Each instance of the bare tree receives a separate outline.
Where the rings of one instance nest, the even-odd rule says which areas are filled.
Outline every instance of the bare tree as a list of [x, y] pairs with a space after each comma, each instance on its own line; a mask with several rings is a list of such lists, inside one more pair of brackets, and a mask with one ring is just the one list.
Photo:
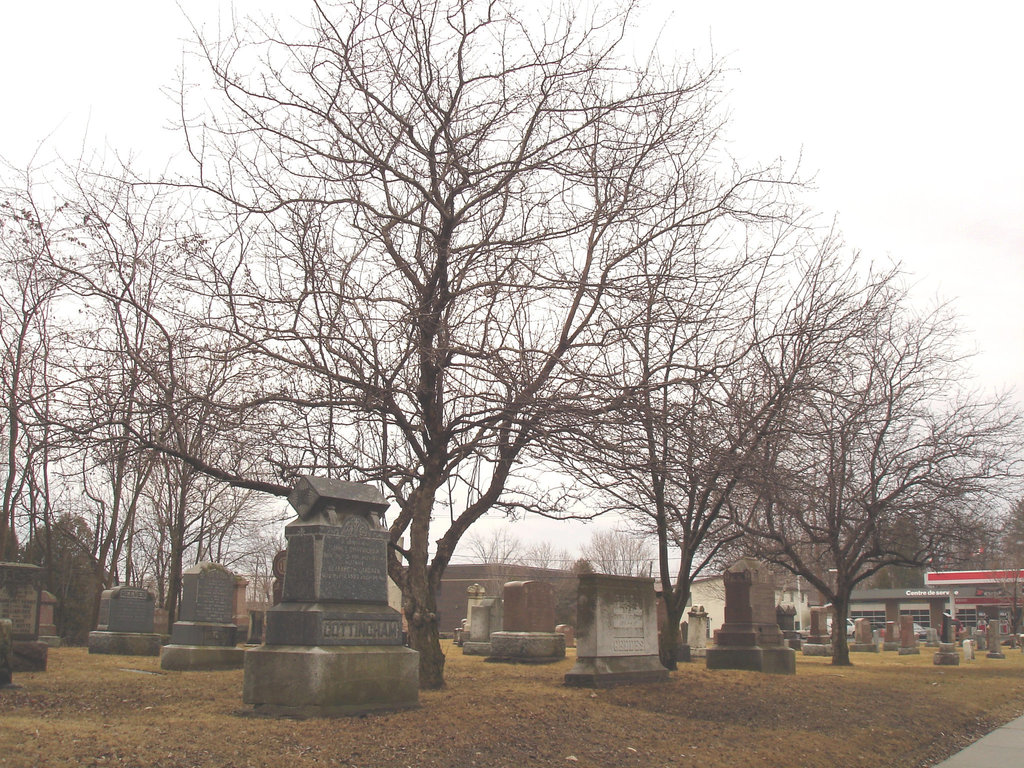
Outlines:
[[[994, 493], [1011, 468], [1019, 419], [999, 398], [983, 399], [966, 392], [955, 325], [944, 308], [917, 314], [909, 308], [907, 294], [895, 271], [862, 275], [852, 261], [849, 266], [822, 272], [816, 302], [831, 309], [826, 323], [793, 322], [791, 333], [775, 335], [764, 361], [775, 367], [781, 360], [814, 351], [796, 390], [770, 436], [756, 449], [748, 477], [751, 495], [736, 505], [737, 520], [756, 542], [762, 556], [807, 579], [833, 605], [836, 626], [844, 626], [853, 588], [887, 565], [915, 566], [957, 550], [964, 533], [975, 535], [969, 519], [980, 501]], [[833, 664], [850, 664], [845, 632], [835, 632]], [[775, 370], [765, 369], [764, 378], [775, 377]]]
[[[189, 146], [199, 169], [197, 184], [223, 202], [234, 238], [195, 249], [183, 275], [204, 311], [204, 321], [230, 359], [249, 368], [250, 383], [219, 401], [268, 446], [257, 467], [194, 456], [154, 435], [151, 443], [240, 486], [283, 494], [295, 473], [314, 471], [382, 484], [398, 506], [391, 522], [390, 574], [401, 587], [411, 643], [420, 653], [422, 686], [444, 684], [434, 593], [459, 540], [481, 516], [494, 507], [560, 513], [537, 503], [514, 480], [557, 404], [587, 396], [585, 378], [603, 338], [599, 308], [620, 297], [618, 279], [636, 272], [639, 254], [665, 238], [751, 204], [764, 177], [696, 163], [715, 131], [713, 73], [626, 64], [617, 56], [632, 6], [541, 19], [502, 2], [367, 0], [335, 6], [318, 5], [306, 39], [292, 39], [250, 25], [222, 44], [207, 42], [201, 49], [222, 99], [193, 121], [186, 88], [183, 109]], [[451, 482], [459, 489], [439, 536], [435, 510]]]
[[590, 565], [596, 573], [626, 576], [650, 576], [655, 556], [649, 541], [641, 534], [625, 530], [597, 530], [591, 536], [590, 540], [582, 547], [581, 555]]

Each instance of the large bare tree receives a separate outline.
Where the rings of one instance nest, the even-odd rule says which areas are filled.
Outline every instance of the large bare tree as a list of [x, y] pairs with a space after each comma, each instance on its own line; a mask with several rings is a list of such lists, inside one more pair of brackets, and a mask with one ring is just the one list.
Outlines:
[[[823, 274], [818, 290], [821, 303], [833, 306], [829, 323], [792, 323], [791, 331], [765, 347], [766, 381], [780, 361], [815, 350], [802, 375], [800, 386], [748, 467], [749, 494], [735, 505], [736, 520], [753, 539], [761, 555], [809, 581], [834, 608], [834, 627], [845, 625], [852, 589], [887, 565], [918, 566], [956, 552], [961, 542], [975, 535], [973, 520], [980, 502], [999, 491], [1000, 480], [1008, 478], [1018, 444], [1019, 419], [998, 397], [982, 397], [967, 390], [956, 326], [947, 310], [915, 311], [898, 272], [864, 270], [852, 259]], [[834, 632], [833, 664], [850, 664], [845, 632]]]
[[[526, 482], [516, 485], [517, 469], [544, 434], [556, 406], [588, 396], [586, 373], [600, 362], [603, 305], [627, 300], [619, 281], [637, 272], [643, 251], [716, 218], [762, 204], [762, 175], [706, 162], [717, 129], [713, 72], [628, 63], [620, 55], [632, 5], [537, 16], [505, 2], [366, 0], [336, 5], [317, 4], [305, 36], [284, 36], [251, 23], [223, 42], [205, 41], [201, 50], [221, 100], [204, 90], [183, 90], [183, 121], [198, 173], [193, 183], [217, 199], [234, 236], [195, 247], [183, 278], [225, 355], [250, 371], [250, 382], [219, 401], [266, 449], [257, 468], [196, 457], [154, 435], [152, 443], [238, 485], [283, 494], [295, 473], [316, 472], [379, 483], [392, 498], [390, 574], [402, 588], [411, 644], [420, 652], [422, 686], [442, 686], [444, 658], [439, 643], [434, 592], [459, 540], [484, 513], [501, 504], [537, 509]], [[443, 518], [435, 514], [446, 499], [455, 499]], [[205, 101], [200, 110], [189, 99], [194, 92]]]

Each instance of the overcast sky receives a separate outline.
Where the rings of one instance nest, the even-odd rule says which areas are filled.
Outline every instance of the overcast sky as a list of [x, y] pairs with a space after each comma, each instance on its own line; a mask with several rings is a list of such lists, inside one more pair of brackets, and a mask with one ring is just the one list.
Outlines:
[[[680, 57], [706, 61], [713, 50], [729, 71], [724, 83], [732, 118], [729, 130], [735, 155], [750, 159], [799, 158], [805, 174], [816, 176], [812, 202], [827, 223], [835, 215], [848, 243], [870, 259], [900, 261], [912, 274], [921, 300], [937, 297], [953, 301], [979, 353], [974, 362], [978, 386], [988, 390], [1014, 388], [1024, 404], [1024, 113], [1022, 106], [1024, 3], [870, 2], [843, 4], [820, 2], [691, 2], [651, 1], [642, 16], [645, 34], [661, 30], [663, 44], [670, 42]], [[213, 0], [101, 0], [91, 3], [52, 0], [46, 3], [6, 3], [0, 32], [0, 69], [4, 76], [0, 155], [18, 168], [58, 152], [67, 158], [98, 152], [133, 153], [155, 170], [178, 148], [178, 139], [166, 127], [174, 123], [174, 104], [161, 90], [173, 84], [189, 22], [214, 30], [231, 16]], [[306, 15], [301, 0], [238, 0], [236, 15], [273, 9], [280, 15]], [[519, 529], [526, 538], [548, 534], [540, 527]]]

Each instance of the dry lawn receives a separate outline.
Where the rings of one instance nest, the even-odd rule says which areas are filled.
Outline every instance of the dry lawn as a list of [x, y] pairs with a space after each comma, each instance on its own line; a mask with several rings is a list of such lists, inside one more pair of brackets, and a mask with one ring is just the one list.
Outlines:
[[542, 666], [493, 665], [449, 647], [446, 689], [421, 693], [421, 706], [416, 710], [333, 720], [291, 720], [253, 716], [241, 702], [242, 672], [161, 672], [157, 658], [91, 656], [82, 648], [51, 649], [48, 672], [15, 675], [16, 689], [0, 690], [0, 766], [193, 766], [295, 768], [318, 766], [511, 766], [615, 766], [729, 768], [748, 766], [929, 766], [1024, 711], [1024, 655], [1007, 650], [1007, 660], [980, 659], [957, 667], [934, 667], [929, 648], [919, 656], [855, 654], [853, 668], [832, 668], [825, 659], [798, 656], [797, 676], [773, 676], [737, 671], [708, 671], [699, 663], [682, 665], [666, 684], [594, 690], [564, 687], [561, 680], [573, 660]]

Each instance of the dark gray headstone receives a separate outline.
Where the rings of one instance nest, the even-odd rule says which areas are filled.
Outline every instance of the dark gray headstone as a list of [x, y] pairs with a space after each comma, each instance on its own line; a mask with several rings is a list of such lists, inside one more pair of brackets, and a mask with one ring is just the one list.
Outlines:
[[379, 514], [387, 505], [380, 493], [370, 486], [320, 478], [301, 478], [289, 499], [300, 516], [284, 529], [288, 545], [281, 603], [267, 611], [264, 640], [267, 645], [318, 646], [359, 645], [401, 645], [402, 641], [401, 616], [387, 605], [387, 533], [380, 524]]
[[222, 566], [212, 563], [201, 563], [186, 570], [182, 576], [182, 601], [180, 615], [181, 621], [233, 624], [234, 595], [235, 591], [235, 575]]
[[101, 596], [100, 616], [98, 630], [116, 633], [153, 633], [155, 600], [153, 594], [142, 588], [119, 586], [108, 590], [104, 590]]

